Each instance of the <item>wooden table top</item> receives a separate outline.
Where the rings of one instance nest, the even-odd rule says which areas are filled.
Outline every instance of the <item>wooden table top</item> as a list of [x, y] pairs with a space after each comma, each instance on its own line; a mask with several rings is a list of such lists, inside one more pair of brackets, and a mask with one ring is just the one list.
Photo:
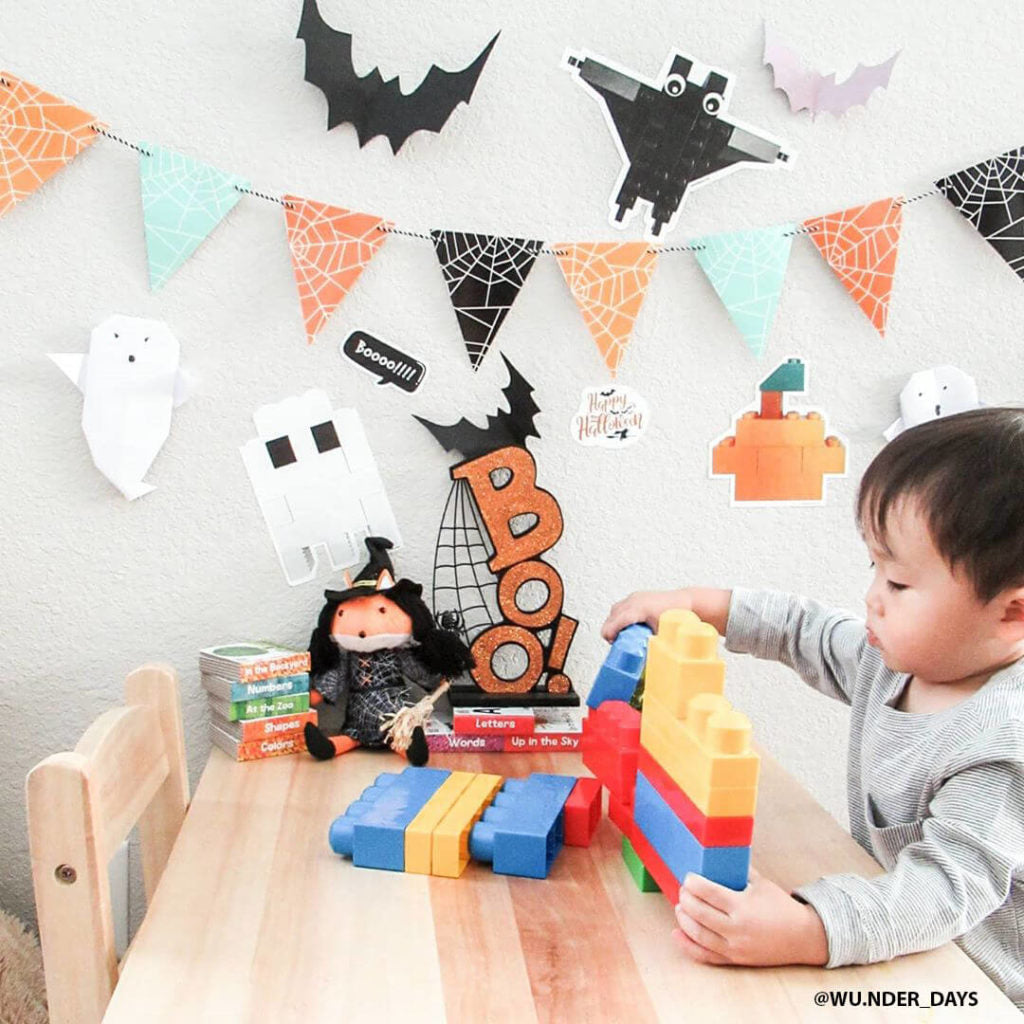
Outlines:
[[[334, 1022], [629, 1021], [824, 1021], [855, 1016], [858, 1021], [1021, 1021], [1014, 1007], [954, 944], [887, 963], [829, 971], [819, 968], [720, 968], [689, 962], [671, 937], [673, 911], [662, 894], [638, 892], [620, 856], [620, 833], [605, 817], [590, 848], [564, 848], [546, 881], [495, 875], [488, 866], [472, 863], [459, 880], [357, 868], [329, 850], [327, 827], [381, 771], [401, 771], [404, 762], [388, 752], [356, 751], [327, 763], [296, 755], [239, 765], [214, 748], [157, 892], [132, 946], [105, 1022]], [[764, 755], [752, 858], [758, 870], [788, 888], [830, 872], [877, 874], [879, 867], [777, 762]], [[578, 754], [435, 754], [430, 766], [522, 776], [534, 771], [585, 775]], [[814, 1005], [818, 990], [918, 992], [922, 1007], [836, 1009]], [[932, 989], [977, 991], [978, 1008], [928, 1008]]]

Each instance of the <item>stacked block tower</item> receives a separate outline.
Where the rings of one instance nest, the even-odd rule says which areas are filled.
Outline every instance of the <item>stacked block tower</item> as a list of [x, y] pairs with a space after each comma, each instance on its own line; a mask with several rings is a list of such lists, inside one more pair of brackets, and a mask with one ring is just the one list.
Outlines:
[[[583, 755], [585, 764], [609, 790], [609, 816], [623, 833], [623, 856], [642, 889], [652, 888], [652, 880], [674, 904], [684, 876], [691, 871], [736, 890], [747, 885], [760, 760], [751, 749], [751, 725], [745, 715], [733, 709], [723, 693], [726, 666], [718, 655], [718, 632], [690, 611], [674, 610], [662, 614], [657, 634], [647, 640], [642, 713], [620, 700], [606, 700], [593, 709], [584, 724]], [[623, 638], [632, 655], [638, 641], [635, 632]], [[618, 666], [625, 660], [613, 645], [608, 657]]]
[[824, 420], [819, 412], [810, 412], [803, 416], [794, 411], [783, 412], [784, 393], [805, 391], [805, 367], [800, 359], [788, 359], [760, 384], [760, 410], [744, 412], [735, 424], [735, 434], [723, 438], [712, 450], [712, 473], [716, 475], [734, 475], [734, 501], [819, 501], [823, 499], [825, 474], [842, 474], [845, 469], [845, 448], [836, 436], [826, 436]]

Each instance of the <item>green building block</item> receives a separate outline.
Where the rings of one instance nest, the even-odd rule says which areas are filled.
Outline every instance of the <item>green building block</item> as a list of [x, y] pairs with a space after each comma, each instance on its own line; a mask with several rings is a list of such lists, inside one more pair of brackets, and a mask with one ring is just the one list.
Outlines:
[[642, 892], [660, 892], [659, 887], [635, 851], [627, 837], [622, 835], [622, 853], [623, 859], [638, 888]]
[[789, 391], [802, 392], [805, 386], [804, 365], [800, 359], [790, 358], [787, 362], [779, 365], [759, 386], [760, 391], [784, 392]]

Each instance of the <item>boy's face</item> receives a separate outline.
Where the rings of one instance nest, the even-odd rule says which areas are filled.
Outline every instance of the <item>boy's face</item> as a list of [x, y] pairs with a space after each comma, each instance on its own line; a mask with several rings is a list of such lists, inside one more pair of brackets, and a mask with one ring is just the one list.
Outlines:
[[998, 598], [985, 604], [978, 598], [969, 579], [958, 569], [954, 572], [934, 546], [927, 524], [911, 500], [896, 504], [887, 517], [885, 546], [869, 534], [864, 537], [874, 566], [874, 577], [866, 595], [868, 642], [878, 648], [888, 669], [908, 673], [930, 682], [956, 682], [1005, 662], [1009, 651], [999, 627], [1005, 608]]

